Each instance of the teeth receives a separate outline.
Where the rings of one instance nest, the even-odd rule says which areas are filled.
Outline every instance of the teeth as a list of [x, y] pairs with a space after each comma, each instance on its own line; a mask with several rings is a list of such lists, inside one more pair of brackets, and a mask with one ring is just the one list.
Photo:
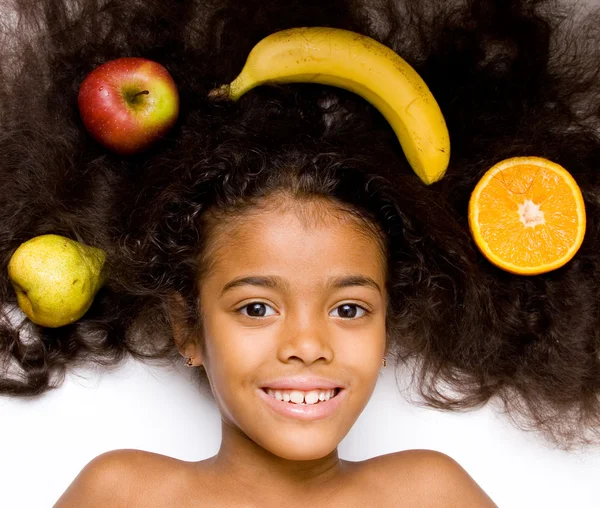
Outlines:
[[304, 400], [304, 393], [299, 391], [292, 391], [290, 394], [290, 401], [296, 404], [300, 404], [305, 401]]
[[297, 404], [303, 404], [310, 405], [329, 400], [331, 398], [335, 395], [335, 390], [314, 390], [305, 392], [297, 390], [277, 390], [267, 389], [267, 393], [272, 397], [278, 400], [286, 402], [291, 402]]
[[305, 402], [307, 404], [315, 404], [319, 399], [319, 393], [315, 391], [311, 391], [304, 396]]

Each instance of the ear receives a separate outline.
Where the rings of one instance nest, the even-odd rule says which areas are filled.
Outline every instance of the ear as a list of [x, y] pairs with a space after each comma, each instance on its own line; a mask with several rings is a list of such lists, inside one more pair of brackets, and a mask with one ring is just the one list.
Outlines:
[[191, 328], [189, 324], [187, 304], [181, 294], [177, 292], [169, 293], [167, 301], [168, 309], [174, 341], [182, 356], [186, 358], [192, 358], [194, 367], [202, 365], [203, 361], [201, 350], [197, 342], [197, 338], [191, 333]]

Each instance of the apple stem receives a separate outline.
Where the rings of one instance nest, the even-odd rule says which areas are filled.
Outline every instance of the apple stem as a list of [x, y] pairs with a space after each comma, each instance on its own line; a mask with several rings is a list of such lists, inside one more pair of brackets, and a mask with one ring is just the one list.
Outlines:
[[144, 90], [139, 92], [134, 95], [133, 94], [133, 98], [135, 98], [140, 95], [145, 94], [143, 95], [148, 95], [150, 92], [148, 90]]

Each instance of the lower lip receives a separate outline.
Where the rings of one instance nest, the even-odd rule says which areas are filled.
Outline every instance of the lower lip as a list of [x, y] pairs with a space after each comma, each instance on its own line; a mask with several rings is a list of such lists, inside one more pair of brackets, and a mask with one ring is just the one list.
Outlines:
[[279, 414], [286, 417], [301, 420], [310, 421], [323, 419], [334, 415], [338, 410], [346, 395], [346, 389], [340, 389], [339, 393], [334, 397], [326, 401], [322, 401], [315, 404], [295, 404], [290, 402], [280, 401], [270, 396], [263, 390], [259, 388], [259, 395], [269, 407]]

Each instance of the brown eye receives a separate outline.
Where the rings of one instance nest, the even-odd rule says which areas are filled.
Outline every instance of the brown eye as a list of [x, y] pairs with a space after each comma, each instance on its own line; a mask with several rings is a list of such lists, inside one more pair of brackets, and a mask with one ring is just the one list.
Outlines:
[[[368, 311], [362, 307], [356, 304], [347, 303], [339, 306], [334, 310], [339, 311], [337, 316], [346, 319], [351, 319], [359, 317], [362, 317], [368, 313]], [[364, 314], [358, 315], [361, 310]]]
[[252, 318], [257, 318], [266, 317], [267, 313], [267, 308], [271, 307], [265, 303], [261, 302], [252, 302], [238, 309], [238, 312], [242, 312], [244, 308], [248, 312], [242, 314]]

